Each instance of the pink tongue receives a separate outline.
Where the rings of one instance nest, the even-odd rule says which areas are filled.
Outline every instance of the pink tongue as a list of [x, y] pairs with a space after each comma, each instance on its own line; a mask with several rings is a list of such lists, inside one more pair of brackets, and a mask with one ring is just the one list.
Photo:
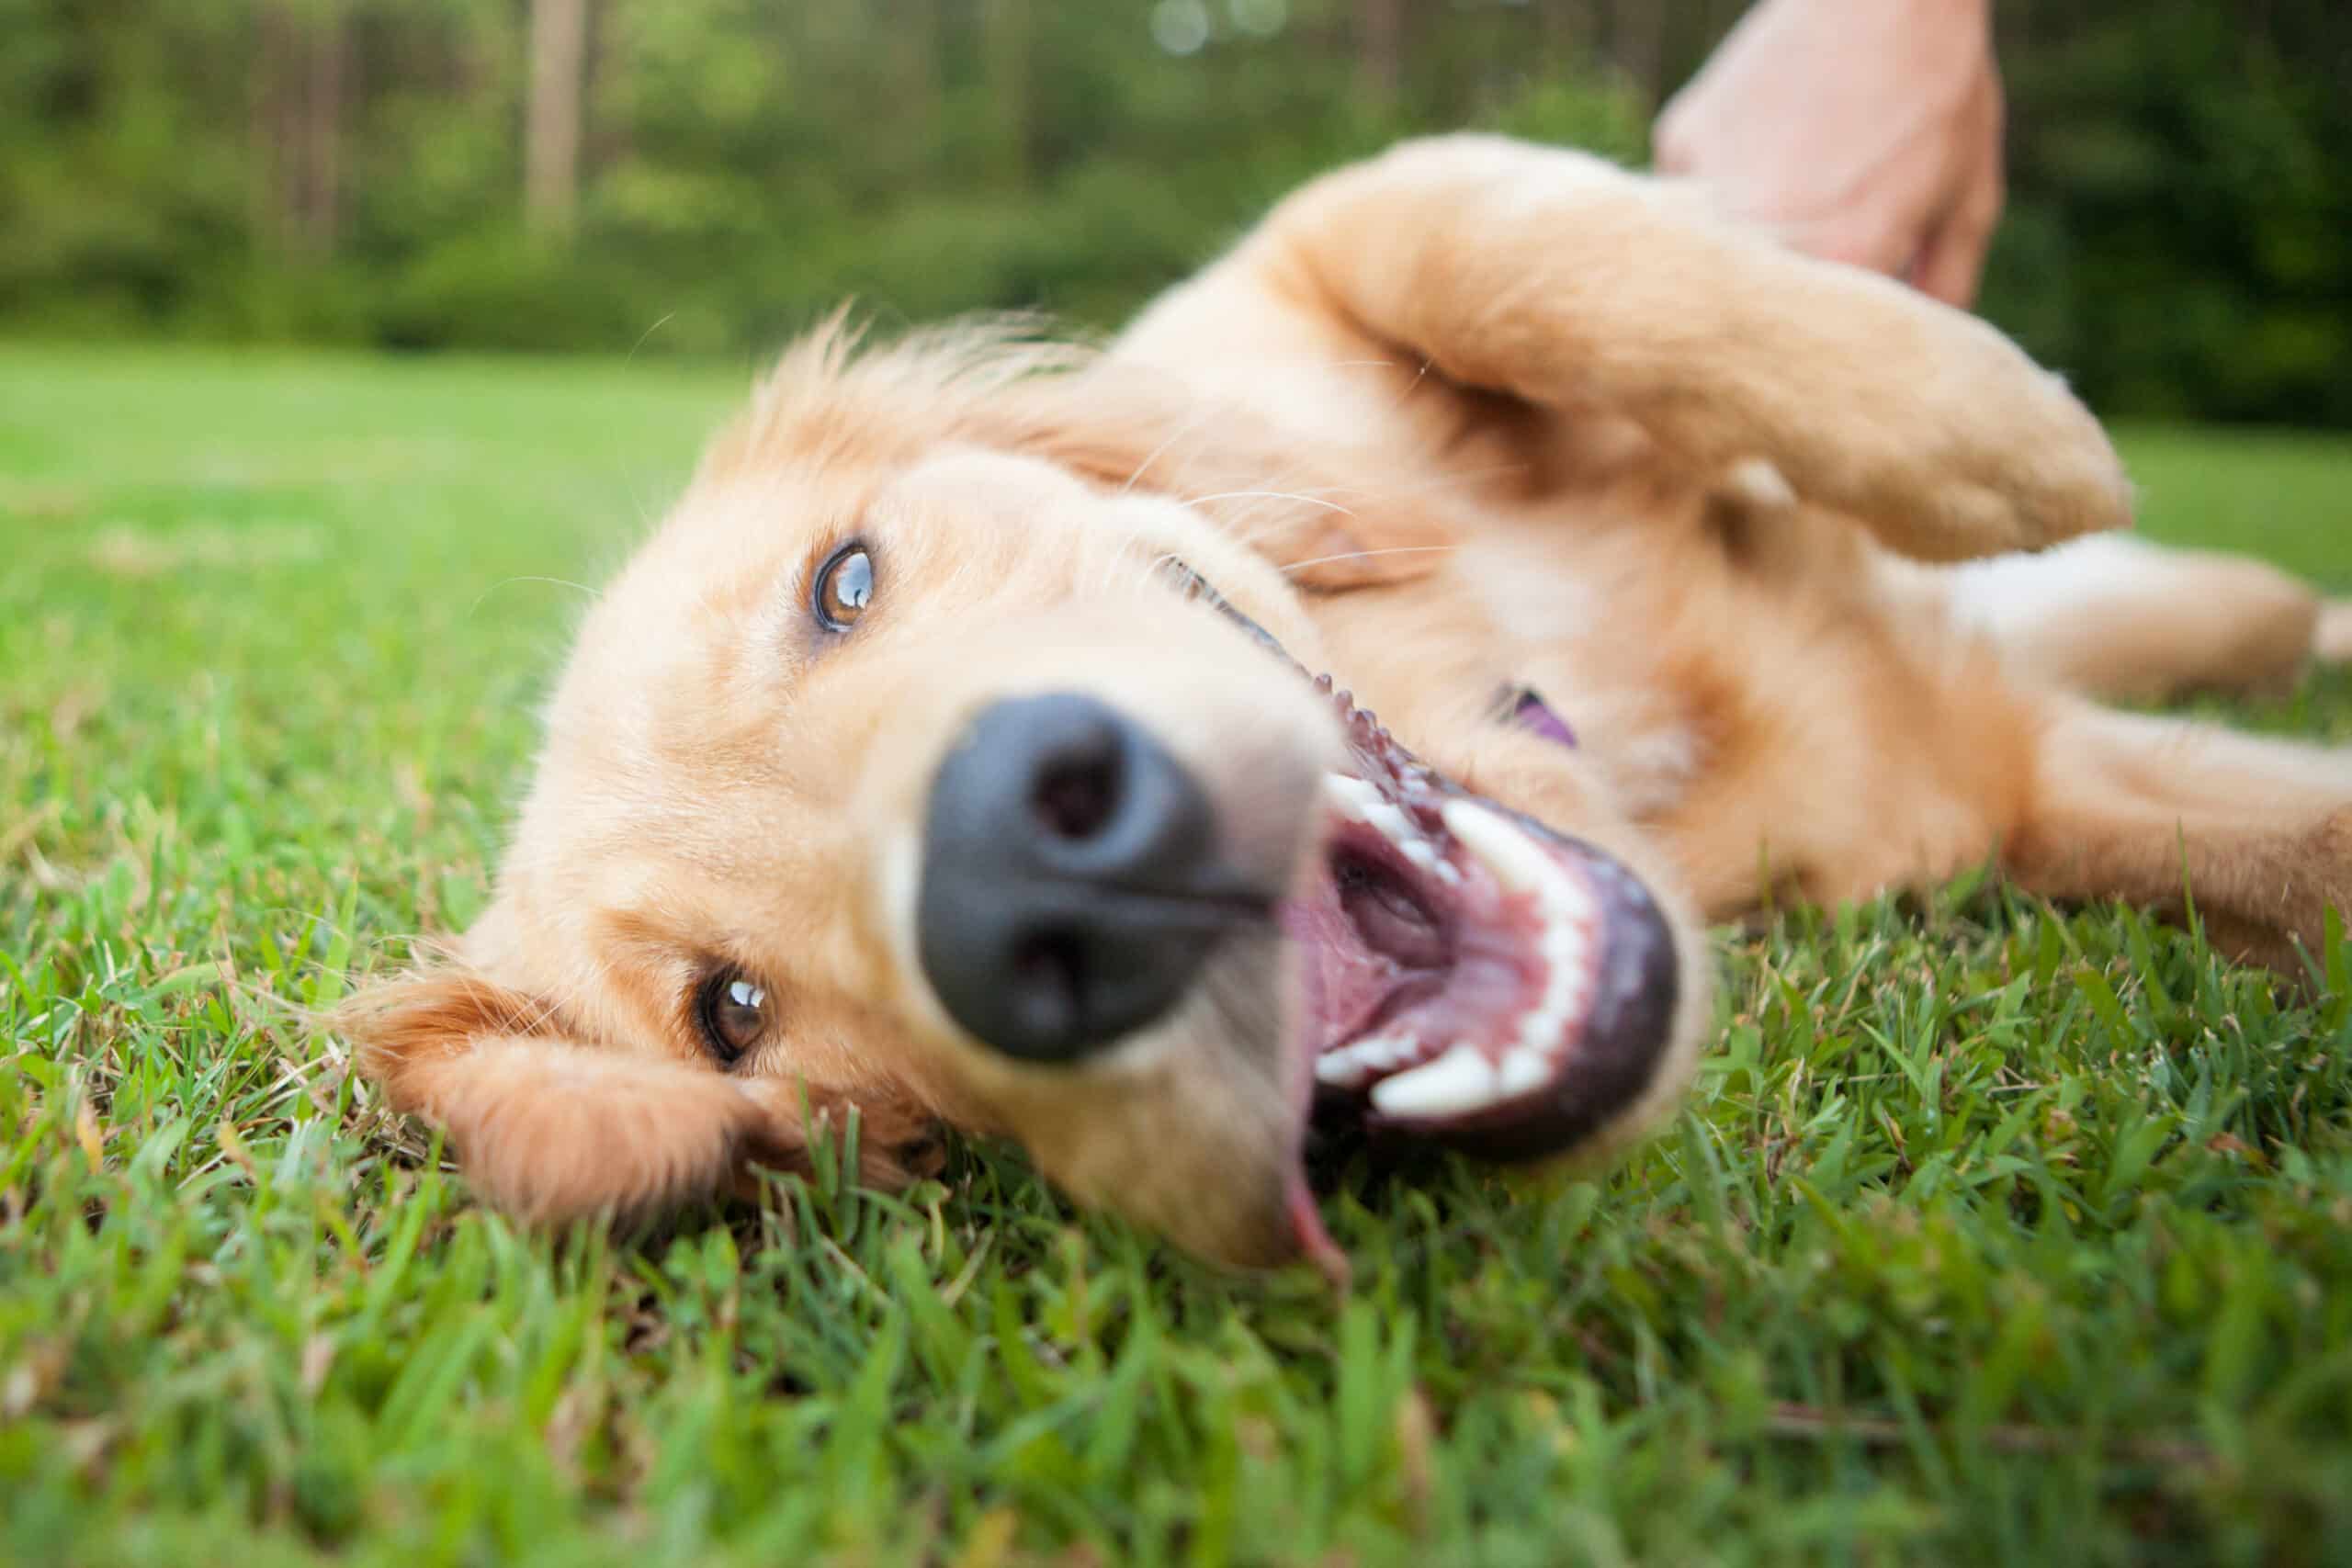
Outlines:
[[1324, 1226], [1316, 1200], [1308, 1187], [1303, 1170], [1293, 1173], [1289, 1185], [1287, 1201], [1294, 1232], [1303, 1254], [1323, 1275], [1336, 1291], [1346, 1291], [1352, 1276], [1349, 1261]]

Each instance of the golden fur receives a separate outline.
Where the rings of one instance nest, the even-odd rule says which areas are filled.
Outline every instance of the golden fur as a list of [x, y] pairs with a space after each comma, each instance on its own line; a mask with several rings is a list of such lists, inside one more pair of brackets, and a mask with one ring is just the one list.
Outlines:
[[[1415, 143], [1311, 185], [1099, 356], [972, 329], [861, 354], [838, 326], [793, 350], [582, 628], [492, 908], [447, 963], [394, 978], [351, 1012], [365, 1066], [399, 1107], [441, 1122], [492, 1199], [538, 1219], [658, 1205], [723, 1185], [747, 1160], [790, 1165], [806, 1148], [807, 1118], [857, 1119], [866, 1179], [899, 1182], [931, 1159], [935, 1123], [1013, 1136], [1081, 1201], [1112, 1204], [1206, 1254], [1250, 1263], [1287, 1257], [1299, 1098], [1277, 1043], [1278, 946], [1243, 944], [1137, 1049], [1081, 1069], [1013, 1065], [963, 1039], [914, 972], [905, 911], [923, 787], [961, 713], [1008, 692], [1073, 686], [1147, 716], [1264, 864], [1295, 864], [1311, 851], [1313, 783], [1337, 744], [1328, 712], [1232, 627], [1169, 594], [1154, 569], [1179, 556], [1313, 667], [1333, 671], [1422, 756], [1476, 790], [1607, 848], [1662, 888], [1693, 981], [1704, 973], [1700, 925], [1786, 896], [1834, 902], [1941, 878], [1989, 857], [2030, 890], [2177, 910], [2188, 887], [2216, 939], [2287, 971], [2352, 894], [2352, 757], [2098, 708], [2092, 696], [2275, 683], [2318, 649], [2346, 655], [2347, 612], [2267, 570], [2216, 558], [2163, 557], [2124, 592], [2086, 591], [2005, 617], [2001, 581], [1927, 565], [2038, 548], [2128, 522], [2128, 485], [2095, 420], [1994, 330], [1874, 276], [1789, 254], [1708, 216], [1690, 194], [1576, 154], [1466, 136]], [[884, 632], [820, 648], [803, 626], [808, 575], [837, 542], [864, 532], [888, 539]], [[778, 1030], [731, 1073], [713, 1067], [690, 1019], [695, 977], [718, 962], [755, 970], [785, 1000]], [[1703, 983], [1686, 985], [1669, 1071], [1594, 1147], [1634, 1135], [1672, 1100], [1710, 1013]], [[1494, 722], [1490, 694], [1507, 682], [1541, 690], [1576, 727], [1575, 750]]]

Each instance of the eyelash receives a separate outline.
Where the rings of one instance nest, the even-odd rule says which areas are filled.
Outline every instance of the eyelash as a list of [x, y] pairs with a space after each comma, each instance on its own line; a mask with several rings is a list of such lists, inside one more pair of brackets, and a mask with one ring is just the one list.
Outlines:
[[1274, 637], [1254, 620], [1238, 610], [1203, 577], [1180, 559], [1170, 557], [1166, 558], [1165, 569], [1184, 598], [1206, 604], [1246, 631], [1269, 649], [1287, 659], [1287, 652]]

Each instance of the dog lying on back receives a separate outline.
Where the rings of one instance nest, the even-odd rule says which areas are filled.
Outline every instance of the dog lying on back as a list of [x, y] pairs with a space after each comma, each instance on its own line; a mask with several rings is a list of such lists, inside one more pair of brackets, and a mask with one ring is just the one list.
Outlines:
[[1466, 136], [1413, 143], [1309, 185], [1099, 355], [964, 328], [862, 354], [838, 327], [794, 349], [582, 626], [492, 907], [447, 957], [384, 983], [350, 1014], [362, 1064], [396, 1106], [445, 1126], [481, 1191], [531, 1219], [661, 1208], [805, 1157], [812, 1124], [857, 1119], [864, 1179], [887, 1185], [929, 1168], [940, 1125], [1017, 1138], [1051, 1179], [1216, 1259], [1253, 1265], [1330, 1253], [1300, 1170], [1309, 1122], [1350, 1123], [1506, 1159], [1606, 1155], [1675, 1103], [1712, 1018], [1702, 924], [1790, 897], [1831, 902], [1939, 880], [1987, 859], [2034, 893], [2177, 910], [2190, 888], [2207, 931], [2244, 958], [2290, 971], [2352, 894], [2352, 755], [2105, 710], [2092, 696], [2274, 682], [2352, 639], [2352, 615], [2260, 565], [2105, 541], [1953, 570], [2126, 525], [2128, 484], [2097, 423], [1996, 331], [1877, 277], [1791, 254], [1711, 218], [1689, 193], [1570, 152]]

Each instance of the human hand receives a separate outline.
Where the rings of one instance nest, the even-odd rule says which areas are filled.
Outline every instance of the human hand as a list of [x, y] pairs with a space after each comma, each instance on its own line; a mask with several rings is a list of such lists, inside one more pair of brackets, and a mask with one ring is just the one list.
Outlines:
[[2001, 85], [1991, 45], [1989, 0], [1759, 0], [1660, 116], [1654, 135], [1657, 169], [1704, 183], [1725, 212], [1766, 229], [1800, 251], [1897, 276], [1940, 300], [1964, 308], [1973, 302], [2003, 199]]

